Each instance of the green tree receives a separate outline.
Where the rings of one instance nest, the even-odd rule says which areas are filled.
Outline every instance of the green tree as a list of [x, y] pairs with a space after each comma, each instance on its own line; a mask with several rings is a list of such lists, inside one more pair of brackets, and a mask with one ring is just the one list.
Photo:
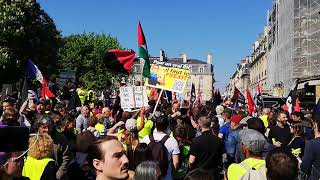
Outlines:
[[118, 71], [112, 69], [108, 69], [103, 61], [103, 57], [106, 51], [112, 49], [122, 49], [117, 39], [110, 36], [111, 35], [89, 33], [89, 34], [82, 33], [84, 34], [79, 34], [71, 35], [67, 37], [63, 38], [63, 44], [59, 50], [59, 62], [60, 68], [68, 69], [77, 70], [77, 76], [80, 82], [84, 83], [86, 87], [90, 88], [92, 85], [96, 85], [98, 89], [102, 89], [111, 85], [111, 79], [120, 80], [121, 77], [125, 76], [125, 74], [117, 72]]
[[56, 65], [58, 48], [61, 38], [60, 32], [56, 28], [54, 22], [35, 0], [0, 0], [0, 70], [0, 76], [5, 78], [1, 78], [0, 83], [11, 83], [16, 81], [24, 75], [24, 69], [25, 63], [28, 58], [31, 58], [36, 65], [41, 69], [43, 73], [48, 74], [54, 71]]

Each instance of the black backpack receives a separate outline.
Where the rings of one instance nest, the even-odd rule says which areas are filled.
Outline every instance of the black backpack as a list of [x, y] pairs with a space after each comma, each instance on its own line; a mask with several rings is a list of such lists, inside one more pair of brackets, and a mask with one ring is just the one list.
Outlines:
[[169, 137], [170, 136], [166, 135], [159, 141], [156, 141], [154, 138], [152, 132], [149, 136], [150, 142], [148, 145], [152, 152], [152, 157], [154, 162], [155, 161], [159, 163], [159, 165], [161, 172], [161, 176], [164, 177], [167, 173], [169, 160], [168, 159], [168, 151], [164, 144]]

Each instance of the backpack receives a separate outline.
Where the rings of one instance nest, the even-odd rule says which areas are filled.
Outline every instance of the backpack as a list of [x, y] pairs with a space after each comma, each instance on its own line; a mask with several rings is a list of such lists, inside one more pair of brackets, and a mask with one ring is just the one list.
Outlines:
[[243, 162], [240, 163], [241, 166], [246, 169], [246, 173], [238, 180], [267, 180], [266, 173], [266, 169], [264, 165], [259, 168], [260, 169], [250, 168], [248, 165], [248, 164], [243, 161]]
[[161, 172], [161, 176], [164, 177], [167, 173], [169, 160], [168, 159], [168, 151], [164, 144], [169, 137], [170, 136], [166, 135], [159, 141], [156, 141], [154, 138], [152, 132], [149, 136], [150, 142], [148, 145], [152, 152], [152, 160], [158, 162]]

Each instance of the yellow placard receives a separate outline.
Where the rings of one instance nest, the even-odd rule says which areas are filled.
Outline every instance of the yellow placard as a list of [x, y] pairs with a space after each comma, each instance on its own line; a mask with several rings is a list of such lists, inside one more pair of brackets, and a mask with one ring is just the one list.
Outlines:
[[190, 69], [191, 69], [189, 65], [181, 64], [171, 64], [173, 63], [155, 61], [151, 66], [150, 72], [151, 72], [150, 76], [151, 77], [146, 79], [145, 85], [147, 86], [168, 90], [175, 92], [182, 93], [186, 85], [188, 79], [190, 75]]

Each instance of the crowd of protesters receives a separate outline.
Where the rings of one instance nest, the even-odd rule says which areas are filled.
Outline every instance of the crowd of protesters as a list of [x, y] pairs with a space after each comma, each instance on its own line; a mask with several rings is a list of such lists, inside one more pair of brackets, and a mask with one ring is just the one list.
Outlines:
[[320, 116], [313, 112], [294, 112], [290, 114], [278, 108], [262, 108], [252, 117], [248, 115], [247, 109], [243, 106], [236, 109], [220, 105], [215, 106], [196, 103], [187, 105], [174, 99], [170, 101], [161, 101], [157, 107], [155, 101], [150, 100], [149, 105], [135, 112], [129, 112], [121, 110], [119, 93], [114, 99], [108, 90], [101, 99], [94, 86], [88, 92], [81, 84], [77, 89], [70, 81], [60, 88], [53, 83], [49, 87], [60, 99], [40, 99], [35, 91], [29, 91], [28, 97], [24, 102], [19, 104], [16, 99], [8, 98], [2, 103], [1, 128], [9, 126], [21, 126], [29, 128], [30, 134], [28, 153], [20, 157], [23, 152], [2, 152], [0, 179], [24, 179], [37, 180], [56, 179], [60, 180], [75, 179], [79, 180], [86, 179], [132, 179], [141, 180], [178, 179], [203, 180], [210, 179], [214, 180], [227, 179], [231, 180], [244, 179], [292, 180], [297, 179], [320, 179]]

